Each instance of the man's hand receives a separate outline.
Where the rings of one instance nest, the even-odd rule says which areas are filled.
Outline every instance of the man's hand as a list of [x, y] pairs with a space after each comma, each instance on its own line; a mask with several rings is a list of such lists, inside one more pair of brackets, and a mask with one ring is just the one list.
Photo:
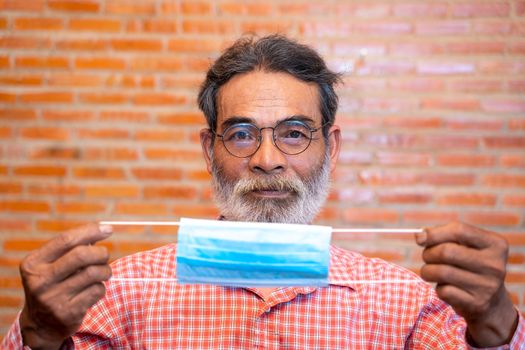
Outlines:
[[104, 296], [105, 288], [102, 282], [111, 278], [111, 270], [108, 264], [109, 255], [105, 247], [93, 246], [95, 242], [107, 238], [111, 233], [111, 227], [91, 224], [67, 232], [48, 242], [43, 246], [26, 257], [20, 265], [20, 269], [25, 295], [25, 304], [20, 317], [20, 325], [24, 343], [34, 349], [58, 349], [66, 338], [74, 334], [79, 327], [88, 309]]
[[428, 281], [437, 283], [436, 291], [439, 297], [453, 307], [454, 310], [466, 320], [468, 329], [468, 336], [473, 346], [484, 347], [497, 346], [509, 343], [518, 323], [518, 315], [506, 290], [504, 284], [508, 254], [508, 244], [503, 236], [461, 223], [451, 223], [444, 226], [425, 229], [424, 233], [415, 235], [418, 244], [425, 247], [423, 251], [423, 259], [426, 264], [421, 269], [421, 277]]

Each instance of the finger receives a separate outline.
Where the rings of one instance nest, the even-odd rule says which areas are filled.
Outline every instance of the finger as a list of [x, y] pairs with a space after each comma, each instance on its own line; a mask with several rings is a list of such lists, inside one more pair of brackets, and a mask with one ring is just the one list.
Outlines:
[[69, 294], [70, 298], [74, 298], [76, 294], [81, 294], [84, 290], [88, 288], [92, 285], [111, 279], [112, 271], [109, 265], [103, 264], [105, 265], [92, 265], [85, 268], [79, 271], [64, 281], [63, 282], [63, 287]]
[[446, 242], [452, 242], [478, 249], [482, 249], [490, 246], [494, 241], [495, 234], [473, 226], [458, 222], [454, 222], [446, 225], [432, 228], [425, 228], [422, 233], [416, 233], [416, 241], [419, 245], [427, 247]]
[[455, 266], [459, 268], [479, 273], [487, 272], [488, 265], [486, 267], [485, 260], [479, 255], [482, 254], [479, 250], [463, 246], [456, 243], [448, 242], [425, 248], [422, 254], [423, 261], [428, 264], [442, 264]]
[[103, 283], [95, 283], [83, 289], [80, 293], [76, 294], [69, 300], [69, 304], [71, 308], [71, 318], [77, 320], [79, 324], [85, 315], [88, 309], [98, 302], [99, 300], [103, 298], [106, 292], [106, 289]]
[[99, 265], [106, 264], [109, 259], [109, 254], [107, 248], [102, 246], [76, 246], [61, 257], [48, 266], [52, 270], [53, 280], [58, 281], [62, 281], [79, 270], [91, 265]]
[[109, 237], [112, 232], [111, 226], [105, 225], [90, 224], [73, 229], [62, 234], [47, 243], [35, 253], [34, 259], [44, 262], [52, 262], [62, 256], [74, 247], [80, 245], [89, 245]]
[[471, 307], [470, 305], [474, 304], [475, 297], [470, 294], [462, 289], [457, 287], [453, 285], [443, 284], [438, 284], [436, 287], [436, 292], [439, 298], [447, 303], [452, 306], [457, 313], [462, 316], [470, 312]]
[[476, 291], [483, 290], [485, 291], [499, 288], [499, 286], [502, 282], [496, 278], [486, 278], [486, 276], [481, 276], [475, 273], [458, 268], [450, 265], [430, 264], [422, 266], [421, 270], [421, 277], [428, 282], [435, 282], [439, 284], [448, 284], [453, 285], [465, 291], [470, 294], [475, 294]]

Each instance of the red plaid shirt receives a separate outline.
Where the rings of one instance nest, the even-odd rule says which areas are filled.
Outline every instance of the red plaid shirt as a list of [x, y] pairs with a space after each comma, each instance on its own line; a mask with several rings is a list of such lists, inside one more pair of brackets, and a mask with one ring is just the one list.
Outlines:
[[[178, 285], [174, 282], [145, 282], [109, 281], [106, 297], [90, 309], [79, 332], [72, 338], [76, 349], [341, 349], [469, 349], [465, 341], [465, 322], [446, 304], [437, 298], [431, 286], [422, 281], [416, 284], [378, 284], [368, 285], [345, 283], [332, 284], [324, 288], [279, 288], [266, 296], [255, 288], [231, 288], [207, 285]], [[369, 279], [395, 279], [418, 278], [413, 273], [378, 259], [366, 258], [358, 254], [331, 247], [330, 280], [345, 281]], [[152, 251], [139, 253], [116, 261], [113, 265], [113, 277], [154, 278], [175, 278], [175, 245], [169, 245]], [[498, 349], [525, 349], [525, 321], [520, 317], [519, 325], [510, 344]], [[17, 321], [4, 340], [5, 349], [20, 349], [22, 344]]]

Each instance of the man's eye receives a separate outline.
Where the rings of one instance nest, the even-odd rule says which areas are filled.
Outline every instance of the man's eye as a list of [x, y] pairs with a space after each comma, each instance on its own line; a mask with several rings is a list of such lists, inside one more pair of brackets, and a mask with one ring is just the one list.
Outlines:
[[302, 138], [307, 136], [302, 132], [299, 130], [289, 130], [285, 136], [287, 138]]
[[243, 129], [235, 129], [237, 130], [232, 130], [226, 134], [226, 141], [233, 141], [231, 142], [238, 141], [250, 141], [256, 138], [254, 136], [250, 131], [251, 130]]

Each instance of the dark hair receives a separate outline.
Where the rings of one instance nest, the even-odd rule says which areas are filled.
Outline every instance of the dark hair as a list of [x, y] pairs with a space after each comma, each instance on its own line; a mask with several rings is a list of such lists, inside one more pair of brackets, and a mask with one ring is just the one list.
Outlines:
[[198, 104], [205, 116], [210, 130], [216, 130], [217, 118], [217, 107], [216, 100], [219, 89], [235, 75], [245, 73], [259, 69], [271, 72], [282, 72], [287, 73], [302, 81], [316, 83], [319, 91], [322, 122], [325, 126], [322, 133], [327, 137], [328, 129], [334, 122], [338, 104], [338, 97], [334, 90], [334, 85], [340, 81], [340, 75], [328, 69], [325, 62], [317, 52], [308, 46], [300, 44], [284, 36], [276, 34], [257, 39], [250, 37], [241, 38], [228, 48], [222, 54], [209, 69], [205, 80], [201, 86], [198, 97]]

